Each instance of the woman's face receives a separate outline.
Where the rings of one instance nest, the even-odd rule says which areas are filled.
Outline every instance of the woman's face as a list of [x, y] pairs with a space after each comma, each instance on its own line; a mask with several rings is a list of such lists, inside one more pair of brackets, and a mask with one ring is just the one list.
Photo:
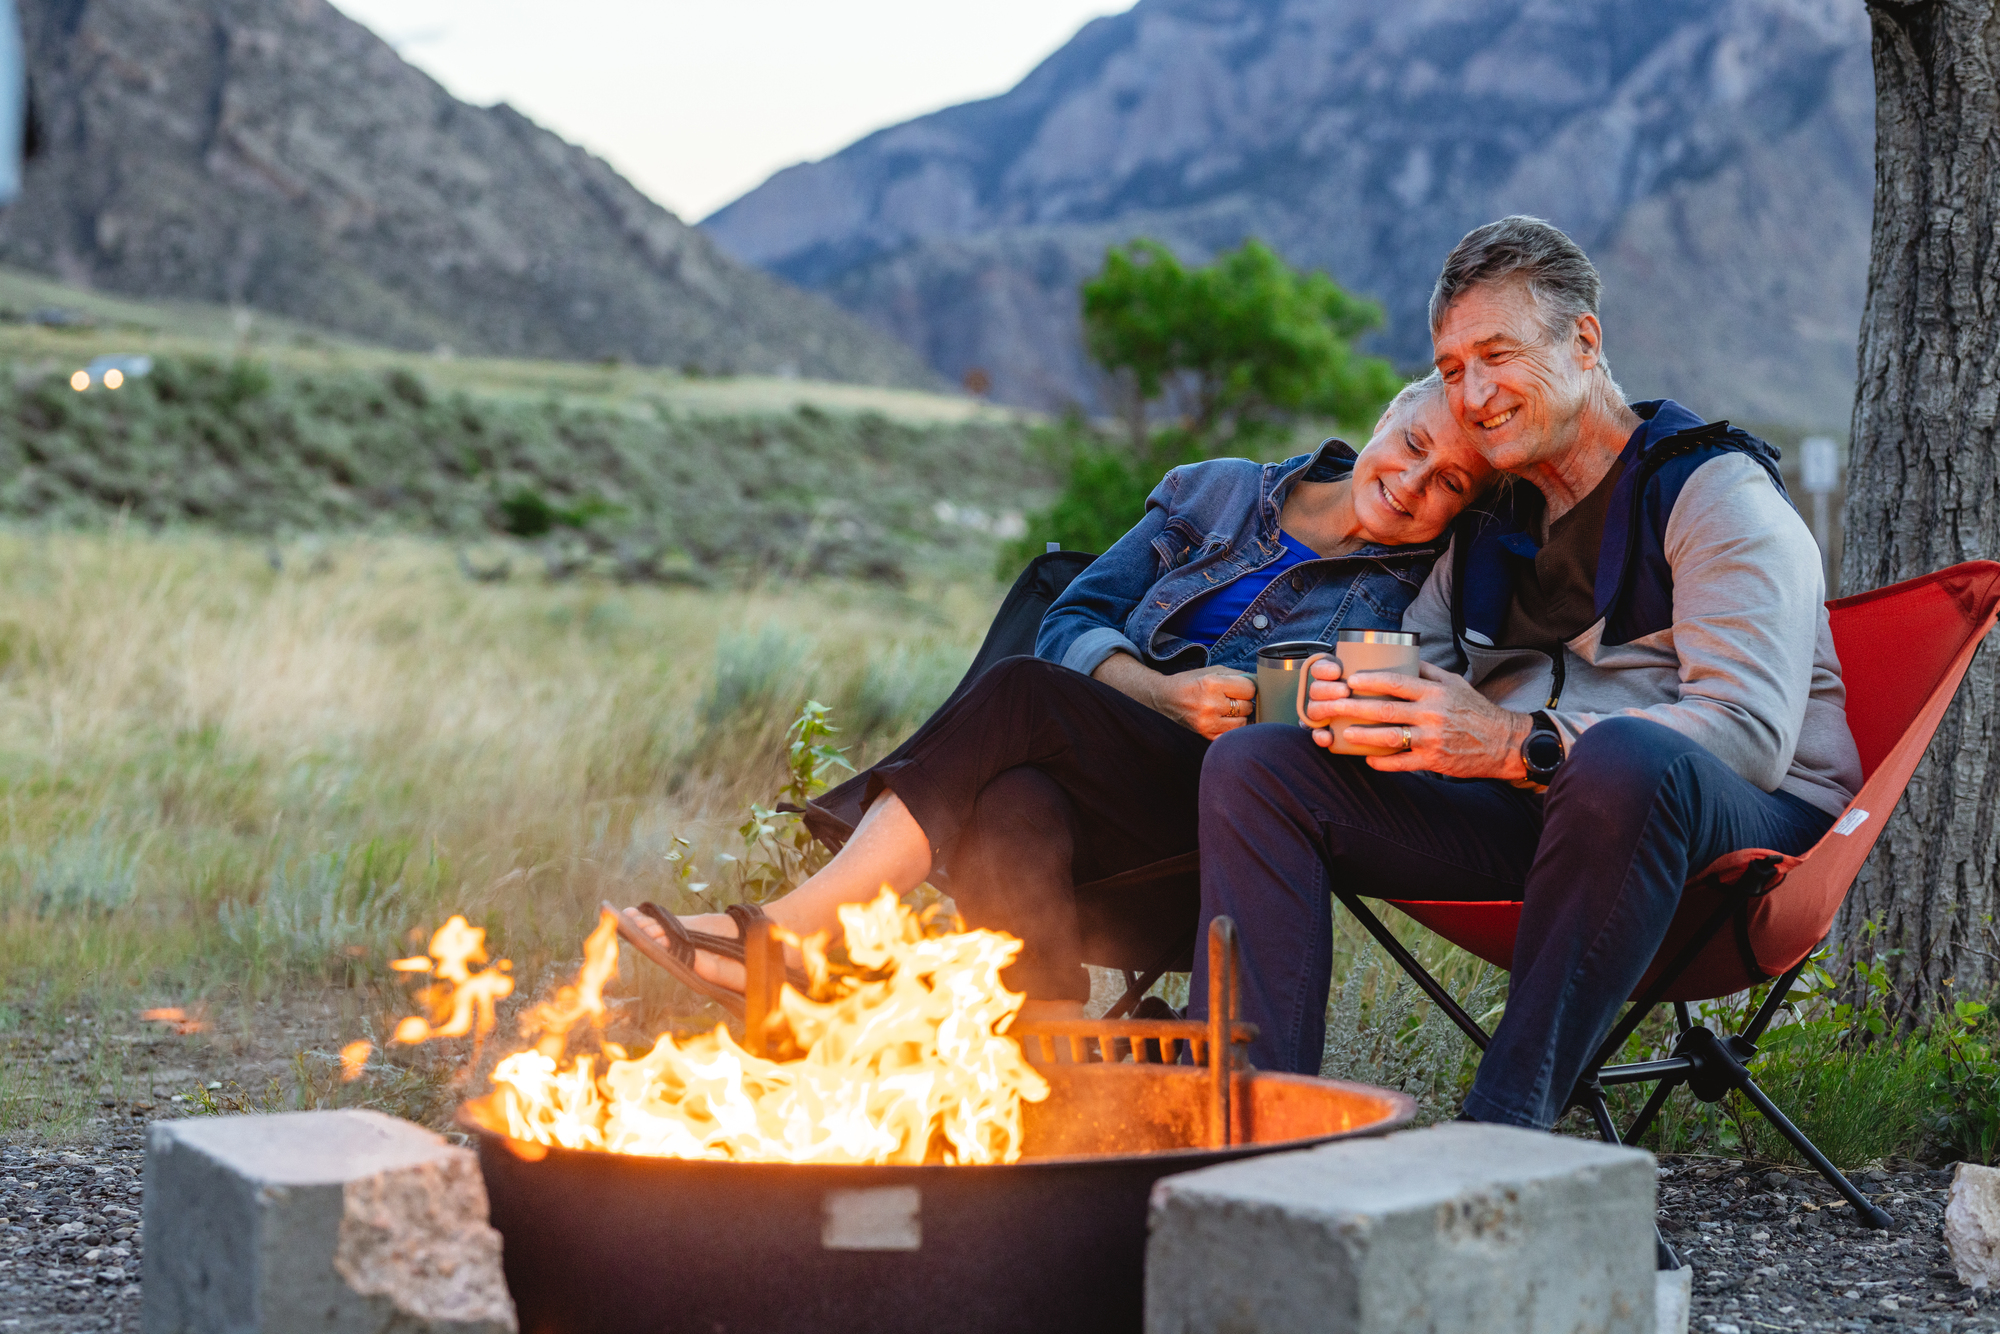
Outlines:
[[1384, 417], [1358, 458], [1352, 475], [1354, 509], [1370, 540], [1387, 545], [1403, 545], [1435, 539], [1482, 488], [1494, 472], [1465, 437], [1443, 393], [1429, 395]]

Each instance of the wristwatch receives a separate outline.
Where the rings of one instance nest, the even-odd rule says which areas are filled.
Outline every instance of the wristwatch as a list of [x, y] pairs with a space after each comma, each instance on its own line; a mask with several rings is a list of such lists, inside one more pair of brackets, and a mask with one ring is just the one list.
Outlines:
[[1565, 748], [1561, 735], [1545, 712], [1537, 711], [1531, 714], [1532, 728], [1521, 746], [1520, 752], [1529, 781], [1545, 786], [1551, 783], [1565, 757]]

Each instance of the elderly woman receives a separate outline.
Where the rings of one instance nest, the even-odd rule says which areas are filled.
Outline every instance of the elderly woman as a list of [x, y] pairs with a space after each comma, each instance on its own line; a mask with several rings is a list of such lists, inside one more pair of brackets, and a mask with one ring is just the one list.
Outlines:
[[[1037, 1018], [1080, 1017], [1089, 989], [1078, 885], [1099, 883], [1195, 849], [1200, 769], [1210, 742], [1253, 718], [1257, 650], [1271, 641], [1332, 640], [1342, 628], [1395, 629], [1442, 548], [1446, 528], [1493, 476], [1453, 418], [1435, 374], [1399, 393], [1358, 455], [1338, 439], [1279, 464], [1223, 458], [1174, 468], [1150, 495], [1142, 520], [1075, 580], [1042, 620], [1035, 657], [1004, 659], [919, 730], [895, 760], [869, 771], [866, 812], [844, 846], [821, 871], [761, 911], [798, 937], [837, 929], [837, 908], [873, 898], [884, 885], [905, 893], [945, 866], [954, 903], [969, 925], [1005, 930], [1026, 943], [1007, 976]], [[759, 909], [677, 918], [648, 903], [623, 914], [624, 931], [685, 983], [724, 1002], [741, 998], [739, 926]], [[1177, 940], [1193, 929], [1193, 900], [1169, 903], [1125, 902], [1116, 908], [1142, 938]]]

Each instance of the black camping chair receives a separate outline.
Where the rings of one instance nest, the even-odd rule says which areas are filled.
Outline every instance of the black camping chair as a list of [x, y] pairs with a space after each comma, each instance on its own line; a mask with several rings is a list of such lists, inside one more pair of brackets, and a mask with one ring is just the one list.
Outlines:
[[[1123, 1018], [1135, 1010], [1146, 992], [1164, 973], [1192, 971], [1199, 907], [1199, 857], [1192, 851], [1075, 888], [1087, 963], [1122, 971], [1128, 987], [1106, 1018]], [[1053, 550], [1034, 558], [1013, 583], [968, 671], [938, 712], [950, 707], [997, 662], [1010, 657], [1032, 655], [1039, 626], [1049, 607], [1096, 557], [1088, 553]], [[819, 844], [837, 852], [860, 822], [870, 771], [864, 770], [808, 803], [802, 820]], [[934, 873], [933, 881], [949, 891], [949, 867]], [[901, 759], [909, 744], [906, 740], [879, 763]]]

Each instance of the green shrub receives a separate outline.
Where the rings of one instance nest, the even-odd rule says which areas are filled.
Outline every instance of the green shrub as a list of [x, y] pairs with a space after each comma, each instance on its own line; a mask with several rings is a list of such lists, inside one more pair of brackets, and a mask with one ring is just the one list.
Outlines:
[[339, 976], [348, 973], [360, 958], [387, 959], [405, 922], [422, 916], [430, 906], [425, 888], [435, 889], [441, 868], [430, 866], [417, 893], [405, 886], [405, 873], [411, 869], [408, 846], [372, 840], [358, 846], [342, 845], [319, 855], [281, 857], [272, 869], [264, 892], [253, 902], [223, 903], [216, 914], [222, 934], [248, 968], [252, 990], [260, 989], [268, 977], [288, 975]]
[[124, 907], [136, 893], [140, 864], [138, 852], [128, 841], [109, 834], [106, 819], [100, 816], [86, 831], [58, 836], [45, 851], [27, 856], [22, 865], [22, 877], [27, 899], [36, 912], [45, 915], [66, 913], [105, 914]]
[[813, 664], [813, 642], [778, 625], [766, 625], [755, 631], [728, 634], [718, 643], [714, 676], [701, 704], [701, 716], [707, 727], [765, 723], [774, 714], [790, 715], [804, 698]]
[[1064, 487], [1050, 506], [1027, 516], [1025, 534], [1003, 548], [995, 573], [1008, 580], [1052, 541], [1065, 550], [1102, 554], [1143, 517], [1148, 496], [1171, 468], [1206, 457], [1196, 441], [1184, 431], [1157, 432], [1143, 454], [1074, 415], [1056, 426], [1040, 428], [1031, 436], [1030, 444], [1064, 480]]

